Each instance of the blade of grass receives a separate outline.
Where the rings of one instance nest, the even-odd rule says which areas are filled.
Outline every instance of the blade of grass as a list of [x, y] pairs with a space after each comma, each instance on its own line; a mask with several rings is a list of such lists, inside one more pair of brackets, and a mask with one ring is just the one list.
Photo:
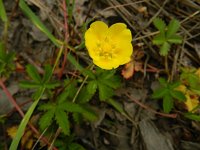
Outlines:
[[21, 9], [28, 17], [37, 27], [39, 29], [46, 34], [49, 39], [58, 47], [60, 47], [62, 44], [62, 42], [55, 38], [51, 33], [46, 27], [34, 13], [28, 6], [25, 2], [24, 0], [20, 0], [19, 5], [19, 6]]
[[3, 2], [4, 1], [0, 0], [0, 16], [3, 22], [7, 22], [8, 20], [4, 6]]
[[16, 150], [18, 146], [20, 140], [24, 133], [24, 131], [29, 120], [32, 114], [40, 99], [43, 94], [43, 93], [45, 89], [46, 88], [43, 88], [40, 93], [40, 95], [34, 102], [28, 110], [20, 124], [19, 128], [18, 129], [15, 137], [12, 142], [10, 147], [9, 150]]

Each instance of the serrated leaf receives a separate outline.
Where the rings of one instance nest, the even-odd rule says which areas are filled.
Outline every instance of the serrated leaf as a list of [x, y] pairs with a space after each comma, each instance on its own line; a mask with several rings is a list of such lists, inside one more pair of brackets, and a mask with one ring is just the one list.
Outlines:
[[104, 101], [110, 98], [114, 95], [114, 93], [113, 89], [99, 82], [98, 83], [99, 95], [99, 99], [102, 101]]
[[158, 99], [164, 97], [164, 95], [169, 91], [165, 88], [161, 88], [156, 90], [155, 90], [153, 94], [152, 95], [153, 100], [154, 99]]
[[153, 39], [153, 44], [156, 45], [162, 45], [166, 42], [165, 33], [162, 32], [162, 33], [157, 34]]
[[55, 114], [55, 119], [59, 126], [62, 130], [65, 135], [70, 135], [70, 123], [69, 122], [67, 113], [66, 113], [62, 110], [56, 109]]
[[52, 67], [50, 65], [46, 65], [45, 68], [45, 73], [43, 77], [42, 82], [45, 83], [49, 81], [51, 77], [52, 73]]
[[115, 76], [112, 77], [108, 79], [100, 80], [101, 83], [106, 85], [114, 89], [118, 88], [119, 86], [120, 88], [121, 82], [120, 77], [115, 75]]
[[52, 110], [50, 110], [44, 113], [44, 115], [42, 115], [39, 121], [39, 125], [41, 129], [42, 130], [43, 130], [49, 126], [52, 122], [53, 116], [54, 118], [54, 114], [55, 112], [53, 108]]
[[176, 44], [181, 44], [182, 42], [182, 37], [178, 35], [174, 35], [170, 37], [167, 39], [168, 42]]
[[55, 104], [51, 103], [45, 103], [47, 104], [40, 105], [38, 108], [38, 109], [43, 111], [52, 110], [56, 107]]
[[86, 86], [84, 86], [81, 90], [77, 98], [77, 101], [80, 103], [85, 103], [89, 101], [90, 99], [91, 101], [91, 99], [94, 94], [95, 93], [89, 93], [89, 92]]
[[173, 101], [172, 97], [168, 94], [164, 96], [166, 97], [163, 98], [163, 109], [165, 113], [169, 113], [173, 107]]
[[19, 84], [20, 87], [25, 88], [38, 88], [42, 86], [38, 83], [27, 81], [21, 81]]
[[168, 54], [169, 49], [170, 51], [170, 44], [168, 42], [164, 42], [164, 43], [160, 48], [160, 55], [163, 56], [169, 55]]
[[172, 91], [171, 89], [170, 94], [171, 96], [176, 99], [180, 101], [185, 101], [186, 99], [185, 95], [181, 92], [179, 91], [174, 90]]
[[168, 28], [166, 34], [167, 39], [168, 38], [174, 35], [174, 33], [175, 35], [178, 30], [180, 26], [180, 22], [178, 20], [174, 19], [172, 20], [171, 20], [168, 26]]
[[94, 81], [90, 81], [87, 85], [86, 87], [88, 92], [90, 93], [88, 94], [94, 95], [97, 89], [97, 83], [94, 79]]
[[159, 31], [164, 32], [164, 31], [166, 27], [166, 26], [165, 22], [161, 19], [159, 18], [155, 18], [153, 21], [154, 26], [159, 30]]
[[28, 74], [35, 82], [40, 83], [42, 80], [37, 70], [34, 66], [30, 65], [27, 65], [26, 68], [26, 70]]

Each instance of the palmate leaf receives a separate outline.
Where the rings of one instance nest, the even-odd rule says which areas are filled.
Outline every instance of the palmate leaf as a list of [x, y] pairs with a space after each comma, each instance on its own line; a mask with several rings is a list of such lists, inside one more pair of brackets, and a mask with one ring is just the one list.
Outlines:
[[70, 123], [69, 122], [67, 113], [66, 113], [62, 110], [56, 109], [55, 114], [55, 119], [59, 126], [62, 130], [65, 135], [69, 135], [70, 133]]

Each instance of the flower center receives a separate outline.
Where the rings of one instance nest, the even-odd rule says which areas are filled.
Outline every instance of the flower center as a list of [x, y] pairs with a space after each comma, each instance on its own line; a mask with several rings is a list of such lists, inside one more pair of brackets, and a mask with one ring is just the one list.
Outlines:
[[103, 40], [98, 42], [97, 41], [96, 48], [96, 52], [97, 56], [98, 56], [102, 59], [106, 60], [110, 60], [116, 57], [116, 45], [112, 40], [107, 37]]

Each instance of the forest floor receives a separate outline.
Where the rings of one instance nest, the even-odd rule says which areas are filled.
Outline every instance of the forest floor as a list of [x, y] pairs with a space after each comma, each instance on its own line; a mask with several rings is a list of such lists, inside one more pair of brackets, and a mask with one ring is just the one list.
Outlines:
[[[133, 56], [131, 62], [116, 69], [116, 75], [120, 76], [121, 80], [121, 86], [115, 90], [115, 94], [112, 97], [113, 102], [100, 101], [97, 92], [93, 95], [87, 103], [97, 115], [98, 119], [92, 122], [84, 121], [81, 123], [76, 123], [72, 118], [72, 114], [69, 115], [70, 127], [71, 134], [64, 135], [56, 122], [52, 122], [45, 130], [41, 130], [38, 123], [43, 113], [38, 107], [50, 101], [55, 102], [56, 98], [64, 89], [64, 85], [51, 89], [51, 93], [43, 94], [40, 98], [40, 100], [31, 116], [30, 121], [26, 128], [18, 149], [22, 150], [31, 149], [40, 150], [38, 149], [85, 150], [200, 150], [200, 124], [199, 109], [194, 112], [195, 116], [186, 117], [184, 113], [188, 113], [188, 105], [175, 100], [174, 101], [173, 107], [169, 113], [163, 112], [163, 107], [162, 100], [154, 100], [151, 95], [160, 85], [158, 79], [161, 77], [171, 82], [180, 81], [186, 83], [181, 78], [182, 70], [192, 69], [198, 72], [200, 64], [200, 2], [197, 0], [75, 0], [73, 5], [73, 0], [26, 0], [26, 3], [53, 35], [58, 39], [67, 43], [57, 63], [56, 60], [58, 58], [60, 50], [33, 22], [21, 9], [18, 4], [20, 0], [5, 0], [3, 2], [9, 21], [9, 25], [5, 32], [4, 22], [0, 20], [0, 31], [1, 41], [6, 42], [6, 51], [15, 53], [15, 57], [13, 61], [14, 69], [8, 70], [10, 72], [4, 72], [5, 76], [1, 75], [0, 86], [0, 149], [4, 150], [8, 150], [20, 124], [24, 115], [30, 108], [35, 101], [31, 95], [35, 91], [32, 89], [25, 89], [20, 87], [20, 81], [29, 80], [26, 69], [27, 64], [34, 66], [41, 76], [45, 71], [44, 66], [49, 63], [52, 67], [56, 62], [57, 66], [54, 69], [52, 78], [57, 81], [64, 83], [66, 79], [72, 79], [77, 81], [77, 91], [81, 89], [83, 84], [87, 83], [85, 76], [76, 68], [72, 62], [68, 60], [67, 54], [70, 52], [82, 67], [91, 69], [90, 64], [92, 62], [84, 45], [84, 31], [89, 28], [91, 23], [97, 20], [103, 21], [109, 25], [120, 22], [125, 23], [132, 33]], [[181, 36], [182, 42], [177, 44], [172, 44], [170, 50], [166, 56], [161, 56], [159, 52], [159, 46], [152, 43], [153, 39], [159, 32], [153, 24], [154, 18], [161, 18], [167, 25], [173, 18], [179, 21], [180, 27], [176, 34]], [[190, 95], [192, 105], [193, 103], [192, 98], [196, 97], [199, 106], [199, 93], [196, 94]], [[195, 73], [189, 70], [188, 74]], [[200, 83], [200, 75], [197, 83]], [[66, 2], [68, 4], [65, 9]], [[75, 94], [82, 94], [79, 92]]]

